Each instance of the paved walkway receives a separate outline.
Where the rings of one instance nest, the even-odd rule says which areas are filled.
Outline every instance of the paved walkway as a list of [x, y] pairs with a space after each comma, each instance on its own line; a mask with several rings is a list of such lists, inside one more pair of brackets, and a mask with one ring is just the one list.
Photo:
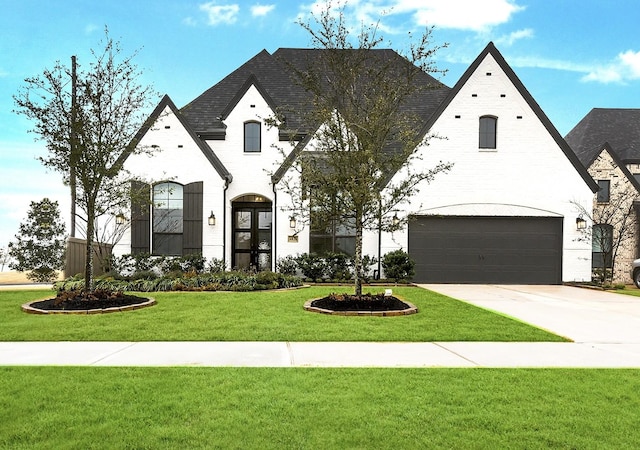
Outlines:
[[421, 343], [251, 342], [0, 342], [0, 365], [180, 366], [307, 367], [563, 367], [640, 368], [640, 298], [565, 286], [519, 286], [425, 285], [430, 289], [523, 320], [572, 339], [572, 343], [441, 342]]

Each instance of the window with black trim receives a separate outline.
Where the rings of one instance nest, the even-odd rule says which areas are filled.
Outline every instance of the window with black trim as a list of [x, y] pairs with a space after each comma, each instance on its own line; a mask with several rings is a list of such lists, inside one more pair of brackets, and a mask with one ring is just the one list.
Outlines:
[[310, 224], [309, 247], [310, 253], [321, 255], [325, 255], [329, 253], [342, 253], [352, 257], [355, 253], [355, 222], [354, 218], [340, 217], [335, 213], [335, 198], [331, 199], [328, 198], [320, 199], [315, 196], [312, 190], [310, 210]]
[[153, 199], [152, 222], [153, 231], [152, 244], [152, 253], [156, 255], [182, 255], [183, 251], [183, 187], [181, 184], [170, 182], [156, 184], [153, 188]]
[[599, 180], [597, 181], [599, 188], [597, 195], [597, 203], [606, 203], [610, 201], [610, 180]]
[[497, 137], [497, 117], [491, 116], [482, 116], [479, 120], [479, 149], [496, 149]]
[[601, 269], [612, 268], [613, 229], [613, 226], [609, 224], [594, 224], [592, 230], [592, 268], [597, 268]]
[[261, 126], [260, 122], [251, 121], [244, 123], [244, 152], [251, 153], [256, 153], [261, 151]]

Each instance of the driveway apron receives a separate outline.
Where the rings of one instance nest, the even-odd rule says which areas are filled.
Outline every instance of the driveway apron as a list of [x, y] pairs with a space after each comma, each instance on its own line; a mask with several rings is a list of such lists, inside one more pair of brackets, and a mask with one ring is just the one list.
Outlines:
[[483, 308], [504, 314], [568, 338], [578, 343], [631, 344], [640, 344], [640, 298], [616, 293], [562, 285], [460, 285], [426, 284], [422, 287]]

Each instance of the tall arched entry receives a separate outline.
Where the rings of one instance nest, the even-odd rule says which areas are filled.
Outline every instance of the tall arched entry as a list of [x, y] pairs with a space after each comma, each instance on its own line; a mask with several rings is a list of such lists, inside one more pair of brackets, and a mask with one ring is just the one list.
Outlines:
[[260, 195], [243, 195], [232, 202], [232, 265], [233, 269], [264, 270], [271, 270], [272, 260], [272, 204], [270, 200]]

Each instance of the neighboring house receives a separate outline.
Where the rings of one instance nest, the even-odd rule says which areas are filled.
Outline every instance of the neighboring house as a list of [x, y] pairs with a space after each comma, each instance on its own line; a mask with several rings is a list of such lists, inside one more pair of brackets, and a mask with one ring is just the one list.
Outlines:
[[640, 243], [638, 229], [638, 214], [640, 194], [640, 109], [618, 109], [594, 108], [569, 132], [565, 138], [589, 173], [599, 185], [599, 190], [593, 200], [593, 221], [601, 223], [593, 223], [593, 269], [611, 269], [613, 262], [611, 258], [603, 257], [603, 247], [612, 246], [615, 241], [621, 241], [615, 260], [613, 280], [627, 283], [631, 281], [629, 270], [632, 261], [640, 255]]
[[[396, 212], [399, 217], [413, 216], [405, 229], [391, 233], [368, 232], [364, 237], [364, 253], [378, 258], [393, 249], [404, 248], [416, 262], [415, 282], [556, 284], [565, 281], [585, 281], [591, 278], [591, 246], [580, 241], [576, 223], [578, 215], [574, 202], [590, 210], [596, 183], [491, 42], [451, 89], [425, 74], [422, 81], [436, 87], [413, 99], [407, 107], [420, 116], [422, 130], [441, 136], [418, 150], [427, 168], [441, 161], [454, 163], [452, 169], [424, 186], [405, 209]], [[288, 168], [278, 146], [292, 157], [313, 147], [314, 126], [302, 127], [298, 116], [286, 114], [286, 125], [299, 133], [291, 144], [288, 131], [267, 127], [264, 122], [279, 108], [304, 105], [310, 97], [291, 81], [290, 65], [303, 65], [321, 50], [279, 49], [272, 55], [264, 50], [180, 110], [165, 96], [148, 121], [154, 124], [139, 131], [140, 145], [158, 147], [153, 156], [131, 155], [124, 164], [130, 172], [157, 183], [149, 188], [154, 203], [151, 211], [133, 207], [130, 232], [115, 246], [114, 253], [145, 252], [156, 254], [202, 253], [204, 257], [223, 259], [229, 267], [273, 269], [278, 258], [313, 251], [353, 251], [354, 234], [349, 227], [337, 226], [318, 234], [291, 217], [291, 202], [281, 185]], [[381, 58], [402, 58], [391, 50], [375, 50]]]

